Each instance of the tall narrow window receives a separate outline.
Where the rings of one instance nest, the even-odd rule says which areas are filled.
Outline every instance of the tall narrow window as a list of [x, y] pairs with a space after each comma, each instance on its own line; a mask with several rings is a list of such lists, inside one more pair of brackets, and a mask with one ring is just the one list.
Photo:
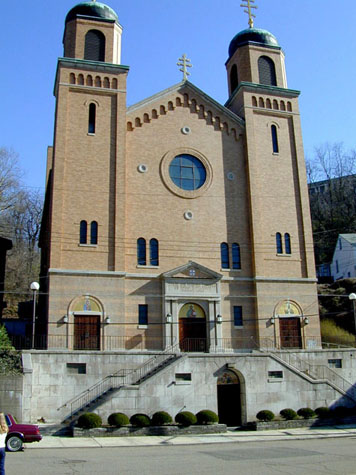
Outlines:
[[96, 30], [89, 30], [85, 37], [84, 59], [94, 61], [105, 61], [105, 38], [104, 34], [100, 31]]
[[282, 238], [281, 233], [277, 232], [279, 233], [276, 233], [276, 249], [278, 254], [282, 254], [283, 253], [283, 249]]
[[90, 242], [92, 245], [96, 245], [98, 241], [98, 224], [96, 221], [92, 221], [91, 224], [91, 229]]
[[137, 261], [138, 265], [146, 265], [146, 242], [144, 238], [139, 238], [137, 241]]
[[80, 223], [80, 244], [87, 244], [87, 222], [83, 220]]
[[148, 324], [148, 305], [146, 304], [139, 304], [138, 307], [138, 324], [143, 326], [147, 326]]
[[285, 253], [287, 254], [291, 254], [291, 242], [290, 235], [287, 233], [286, 232], [284, 236], [285, 244]]
[[238, 77], [237, 68], [236, 64], [234, 64], [231, 69], [230, 74], [230, 82], [231, 96], [236, 88], [237, 88], [238, 84]]
[[259, 80], [260, 84], [275, 86], [277, 86], [275, 67], [273, 60], [266, 56], [261, 56], [258, 60], [258, 62]]
[[272, 125], [271, 128], [272, 141], [273, 153], [279, 153], [278, 138], [277, 131], [277, 127], [274, 125]]
[[240, 247], [239, 244], [235, 243], [234, 243], [232, 245], [232, 268], [235, 269], [241, 269]]
[[239, 327], [243, 326], [242, 307], [243, 306], [235, 306], [233, 307], [234, 315], [234, 325], [235, 327]]
[[88, 129], [88, 133], [93, 134], [95, 134], [96, 122], [96, 105], [93, 103], [92, 102], [89, 106], [89, 112]]
[[153, 238], [153, 239], [150, 240], [150, 265], [154, 266], [158, 266], [159, 264], [159, 249], [158, 240]]
[[230, 265], [229, 264], [229, 248], [227, 243], [221, 243], [220, 249], [221, 251], [221, 265], [222, 269], [229, 269]]

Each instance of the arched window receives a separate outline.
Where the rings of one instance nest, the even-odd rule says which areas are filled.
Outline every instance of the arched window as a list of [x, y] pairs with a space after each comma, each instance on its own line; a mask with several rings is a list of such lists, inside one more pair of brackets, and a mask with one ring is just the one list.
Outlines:
[[76, 78], [74, 73], [70, 73], [70, 84], [75, 84], [76, 82]]
[[79, 74], [78, 77], [78, 84], [80, 85], [84, 85], [84, 78], [83, 74]]
[[232, 268], [235, 269], [241, 269], [240, 247], [239, 244], [235, 243], [234, 243], [232, 245]]
[[236, 88], [237, 88], [238, 84], [238, 77], [237, 68], [236, 64], [234, 64], [231, 69], [230, 74], [230, 80], [231, 96]]
[[273, 126], [272, 124], [271, 129], [272, 143], [273, 153], [279, 153], [278, 138], [277, 132], [277, 128], [274, 124]]
[[80, 223], [80, 244], [87, 244], [87, 222], [84, 220], [83, 219]]
[[97, 244], [98, 240], [98, 224], [96, 221], [92, 221], [91, 224], [91, 231], [90, 240], [90, 244], [95, 245]]
[[96, 105], [93, 103], [92, 102], [89, 106], [89, 112], [88, 129], [88, 133], [95, 134], [96, 118]]
[[284, 236], [285, 244], [285, 253], [287, 254], [291, 254], [291, 242], [290, 235], [287, 233], [286, 232]]
[[283, 253], [283, 249], [282, 238], [281, 233], [277, 232], [279, 233], [276, 233], [276, 249], [278, 254], [282, 254]]
[[103, 33], [97, 30], [91, 30], [86, 33], [85, 39], [84, 60], [100, 61], [105, 61], [105, 37]]
[[146, 265], [146, 242], [144, 238], [139, 238], [137, 241], [137, 264], [140, 265]]
[[221, 265], [222, 269], [229, 269], [230, 266], [229, 261], [229, 248], [227, 243], [221, 243], [220, 247], [221, 253]]
[[262, 84], [268, 85], [277, 86], [275, 67], [274, 62], [269, 57], [265, 56], [261, 56], [258, 60], [259, 81], [261, 85]]
[[158, 266], [159, 264], [159, 247], [158, 240], [153, 238], [153, 239], [150, 240], [150, 265], [153, 266]]

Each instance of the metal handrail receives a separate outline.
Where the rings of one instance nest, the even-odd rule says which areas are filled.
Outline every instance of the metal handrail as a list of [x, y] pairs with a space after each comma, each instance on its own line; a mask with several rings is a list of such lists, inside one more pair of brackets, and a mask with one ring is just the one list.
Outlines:
[[136, 368], [132, 369], [121, 369], [115, 373], [107, 376], [93, 385], [58, 408], [59, 410], [70, 405], [70, 415], [67, 417], [72, 417], [74, 413], [92, 402], [112, 389], [117, 389], [125, 385], [138, 384], [147, 375], [161, 364], [175, 356], [179, 344], [175, 344], [168, 348], [160, 354], [155, 356]]

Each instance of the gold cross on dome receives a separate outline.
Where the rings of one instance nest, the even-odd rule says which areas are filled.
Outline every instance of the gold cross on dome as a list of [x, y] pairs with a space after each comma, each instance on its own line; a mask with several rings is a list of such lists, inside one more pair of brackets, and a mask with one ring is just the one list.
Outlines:
[[243, 0], [244, 4], [243, 2], [240, 6], [244, 8], [246, 8], [248, 9], [243, 11], [248, 14], [249, 18], [248, 25], [249, 23], [250, 28], [253, 28], [254, 24], [253, 18], [257, 18], [256, 17], [252, 12], [251, 9], [255, 9], [259, 8], [255, 5], [251, 5], [255, 3], [255, 0]]
[[183, 55], [178, 61], [177, 66], [178, 66], [182, 67], [179, 69], [182, 73], [183, 71], [183, 81], [186, 81], [188, 76], [190, 75], [190, 72], [187, 71], [187, 68], [191, 68], [192, 66], [190, 59], [189, 60], [185, 54], [183, 54]]

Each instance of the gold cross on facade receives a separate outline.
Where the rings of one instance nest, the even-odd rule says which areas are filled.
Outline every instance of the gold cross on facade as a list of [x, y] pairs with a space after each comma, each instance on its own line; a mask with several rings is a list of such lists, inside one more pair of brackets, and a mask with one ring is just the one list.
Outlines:
[[249, 18], [248, 25], [249, 23], [250, 28], [253, 28], [254, 24], [253, 18], [257, 18], [256, 17], [252, 12], [251, 9], [257, 9], [258, 7], [254, 5], [251, 5], [256, 1], [254, 0], [243, 0], [244, 4], [243, 2], [240, 6], [244, 8], [246, 8], [248, 9], [243, 11], [248, 14]]
[[177, 65], [181, 67], [179, 70], [182, 72], [183, 72], [183, 81], [186, 81], [188, 77], [190, 74], [191, 73], [187, 71], [187, 68], [191, 68], [192, 66], [192, 64], [190, 64], [190, 61], [184, 53], [183, 56], [180, 58], [179, 59]]

